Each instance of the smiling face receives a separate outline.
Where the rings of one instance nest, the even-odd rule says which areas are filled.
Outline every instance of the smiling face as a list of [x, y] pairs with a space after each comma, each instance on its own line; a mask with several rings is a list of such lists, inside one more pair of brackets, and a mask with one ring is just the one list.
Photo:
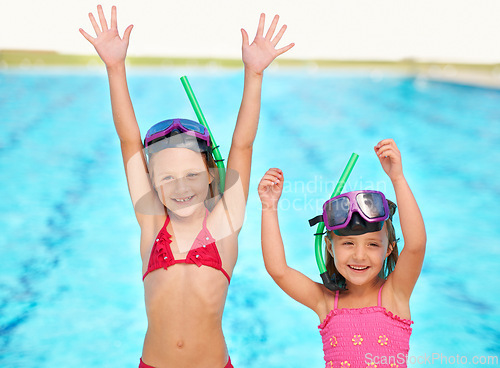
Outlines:
[[373, 281], [377, 278], [384, 264], [385, 258], [390, 254], [392, 249], [388, 247], [389, 242], [387, 232], [386, 223], [380, 231], [351, 236], [338, 236], [332, 233], [333, 247], [329, 247], [329, 251], [331, 252], [334, 259], [335, 266], [339, 273], [345, 278], [349, 289], [349, 283], [360, 286]]
[[203, 206], [209, 190], [209, 185], [212, 180], [204, 160], [200, 153], [184, 148], [167, 148], [156, 153], [150, 158], [149, 166], [152, 182], [156, 190], [163, 205], [178, 216], [183, 217], [189, 216], [197, 210], [199, 206]]

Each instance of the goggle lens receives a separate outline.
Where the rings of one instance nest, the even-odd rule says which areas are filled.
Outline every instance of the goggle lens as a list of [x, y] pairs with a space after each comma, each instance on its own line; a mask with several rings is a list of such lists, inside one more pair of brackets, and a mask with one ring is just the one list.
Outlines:
[[192, 131], [202, 134], [205, 134], [205, 129], [206, 129], [203, 125], [199, 124], [197, 124], [194, 122], [186, 120], [181, 120], [181, 125], [185, 128]]
[[169, 128], [173, 123], [173, 121], [164, 121], [164, 122], [157, 124], [148, 130], [147, 138], [151, 137], [151, 136]]
[[150, 128], [146, 135], [145, 140], [145, 147], [152, 143], [151, 142], [152, 137], [162, 132], [166, 131], [165, 136], [175, 129], [182, 131], [183, 130], [187, 132], [192, 132], [201, 136], [199, 138], [207, 141], [207, 145], [210, 145], [210, 140], [208, 137], [208, 132], [206, 128], [202, 125], [190, 120], [184, 119], [170, 119], [159, 123], [154, 126]]
[[383, 200], [382, 196], [378, 193], [359, 193], [356, 197], [356, 201], [359, 207], [363, 214], [369, 218], [377, 218], [385, 216], [385, 212]]
[[340, 225], [346, 222], [349, 214], [350, 203], [349, 198], [345, 197], [341, 197], [334, 200], [327, 202], [325, 208], [327, 215], [328, 226], [331, 227]]

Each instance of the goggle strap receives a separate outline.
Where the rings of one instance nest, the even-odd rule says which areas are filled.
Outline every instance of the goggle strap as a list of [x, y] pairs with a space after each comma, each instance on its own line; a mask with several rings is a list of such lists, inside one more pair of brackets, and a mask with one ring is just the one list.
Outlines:
[[323, 215], [318, 215], [313, 218], [309, 220], [309, 223], [311, 227], [321, 222], [323, 222]]

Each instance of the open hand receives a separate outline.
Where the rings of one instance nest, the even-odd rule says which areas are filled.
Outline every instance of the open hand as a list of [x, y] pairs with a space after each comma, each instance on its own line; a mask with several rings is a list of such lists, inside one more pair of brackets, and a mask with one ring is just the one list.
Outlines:
[[393, 181], [403, 176], [402, 163], [401, 158], [401, 154], [396, 144], [393, 139], [384, 139], [377, 144], [374, 148], [375, 152], [380, 160], [382, 167], [391, 180]]
[[243, 41], [242, 50], [242, 58], [246, 68], [258, 74], [262, 74], [264, 71], [276, 57], [284, 53], [293, 47], [293, 43], [279, 49], [275, 49], [286, 30], [287, 25], [283, 25], [274, 38], [273, 37], [279, 18], [278, 14], [275, 16], [264, 38], [264, 34], [265, 15], [263, 12], [260, 17], [257, 33], [253, 41], [250, 45], [247, 32], [243, 29], [241, 29]]
[[123, 38], [120, 38], [117, 27], [117, 11], [115, 6], [112, 7], [111, 20], [111, 26], [109, 29], [101, 4], [97, 7], [100, 25], [100, 27], [95, 19], [93, 14], [89, 12], [89, 17], [97, 37], [94, 38], [82, 29], [79, 29], [80, 33], [94, 46], [98, 54], [108, 68], [124, 62], [129, 42], [129, 38], [133, 27], [133, 25], [129, 25], [124, 32]]
[[261, 180], [258, 186], [258, 190], [259, 196], [261, 200], [263, 208], [271, 209], [270, 208], [276, 209], [278, 201], [282, 193], [284, 180], [283, 173], [280, 169], [276, 168], [270, 168], [266, 173]]

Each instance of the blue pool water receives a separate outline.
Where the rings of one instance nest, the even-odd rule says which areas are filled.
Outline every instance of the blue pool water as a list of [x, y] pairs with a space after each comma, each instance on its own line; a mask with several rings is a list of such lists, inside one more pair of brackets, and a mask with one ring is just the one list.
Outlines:
[[[398, 77], [371, 78], [363, 74], [292, 69], [269, 71], [265, 76], [261, 120], [255, 145], [251, 187], [245, 227], [240, 236], [240, 254], [229, 291], [223, 322], [231, 358], [236, 367], [324, 367], [317, 316], [282, 293], [265, 272], [260, 249], [260, 203], [256, 191], [257, 182], [268, 167], [281, 167], [287, 180], [281, 204], [280, 220], [289, 264], [319, 282], [313, 251], [313, 230], [306, 224], [329, 195], [352, 151], [361, 155], [345, 189], [380, 189], [393, 199], [393, 191], [371, 148], [382, 138], [394, 138], [402, 153], [405, 173], [424, 215], [428, 237], [426, 261], [411, 300], [414, 331], [411, 339], [410, 362], [427, 357], [437, 358], [433, 366], [447, 366], [442, 358], [457, 356], [468, 359], [500, 355], [500, 268], [500, 213], [495, 205], [500, 197], [500, 91]], [[146, 325], [138, 245], [139, 234], [127, 192], [118, 141], [112, 124], [106, 76], [100, 70], [5, 70], [0, 73], [0, 367], [138, 367]], [[155, 122], [169, 117], [195, 118], [178, 78], [187, 74], [225, 157], [228, 150], [242, 90], [241, 71], [206, 69], [176, 69], [167, 71], [136, 70], [129, 73], [130, 90], [142, 132]]]

